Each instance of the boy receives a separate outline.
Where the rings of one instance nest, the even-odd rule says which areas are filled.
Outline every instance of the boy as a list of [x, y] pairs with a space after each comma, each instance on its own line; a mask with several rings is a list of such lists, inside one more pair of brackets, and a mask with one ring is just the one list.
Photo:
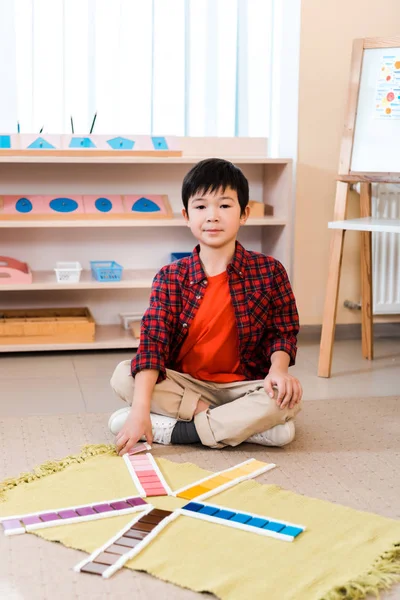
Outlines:
[[298, 318], [295, 300], [285, 269], [276, 259], [245, 250], [236, 239], [239, 228], [249, 217], [249, 195], [248, 182], [241, 170], [228, 161], [208, 158], [195, 165], [184, 178], [182, 189], [183, 215], [198, 243], [192, 255], [162, 268], [153, 281], [150, 304], [142, 320], [139, 350], [133, 360], [120, 363], [113, 374], [111, 385], [117, 395], [132, 406], [117, 411], [110, 417], [109, 427], [116, 436], [117, 451], [123, 455], [140, 439], [165, 444], [182, 444], [199, 443], [214, 448], [237, 445], [244, 441], [270, 446], [283, 446], [294, 439], [294, 418], [301, 406], [302, 389], [299, 381], [288, 373], [288, 367], [295, 362]]

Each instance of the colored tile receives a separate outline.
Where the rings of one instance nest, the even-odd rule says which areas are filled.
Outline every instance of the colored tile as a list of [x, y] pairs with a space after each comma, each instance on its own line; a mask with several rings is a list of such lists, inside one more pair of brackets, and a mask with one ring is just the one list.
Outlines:
[[241, 513], [237, 513], [231, 520], [235, 522], [246, 524], [249, 520], [250, 522], [251, 517], [252, 516]]
[[119, 538], [116, 543], [127, 548], [132, 548], [139, 544], [142, 540], [132, 538], [128, 536], [124, 536], [120, 538]]
[[151, 464], [151, 462], [149, 458], [145, 456], [129, 455], [128, 456], [128, 457], [131, 463], [134, 464]]
[[125, 546], [117, 545], [119, 544], [115, 543], [106, 548], [106, 552], [109, 553], [118, 555], [122, 555], [129, 551], [127, 547]]
[[285, 528], [285, 525], [281, 523], [271, 521], [267, 523], [263, 528], [270, 531], [280, 532], [281, 530]]
[[109, 512], [113, 510], [109, 504], [101, 504], [97, 505], [93, 505], [93, 509], [98, 513], [100, 513]]
[[[139, 466], [133, 465], [134, 466], [134, 470], [138, 472], [148, 472], [150, 469], [149, 470], [150, 465], [137, 465]], [[152, 470], [151, 471], [151, 473], [154, 473], [156, 471]]]
[[97, 514], [95, 510], [91, 507], [80, 507], [82, 508], [77, 508], [76, 511], [77, 512], [79, 516], [87, 516], [95, 514]]
[[157, 482], [141, 482], [142, 486], [147, 490], [148, 489], [163, 488], [162, 484], [161, 483], [159, 479]]
[[211, 490], [201, 486], [195, 486], [193, 487], [183, 491], [178, 494], [178, 497], [183, 498], [189, 500], [191, 500]]
[[211, 516], [216, 514], [219, 510], [218, 508], [207, 506], [203, 506], [198, 512], [202, 514], [210, 515]]
[[224, 473], [224, 477], [225, 477], [231, 481], [240, 477], [247, 476], [248, 472], [245, 471], [241, 468], [236, 468], [231, 471]]
[[221, 519], [230, 520], [236, 513], [233, 512], [228, 510], [219, 510], [214, 516]]
[[115, 554], [110, 554], [106, 552], [103, 552], [97, 556], [93, 561], [93, 563], [100, 563], [108, 566], [114, 564], [118, 558]]
[[205, 505], [197, 503], [193, 502], [189, 502], [187, 505], [183, 506], [184, 509], [194, 511], [192, 512], [197, 512]]
[[285, 528], [280, 531], [280, 533], [291, 536], [296, 537], [301, 533], [303, 532], [303, 529], [297, 527], [291, 526], [286, 526]]
[[246, 525], [255, 527], [260, 528], [264, 528], [264, 526], [268, 524], [268, 521], [269, 520], [256, 517], [255, 518], [251, 518], [246, 524]]
[[108, 564], [103, 564], [92, 562], [91, 562], [81, 567], [81, 572], [100, 575], [108, 568]]
[[147, 475], [145, 476], [141, 473], [139, 478], [141, 483], [143, 482], [150, 483], [155, 483], [160, 481], [160, 480], [157, 474]]
[[41, 514], [40, 517], [42, 521], [47, 522], [59, 520], [60, 518], [58, 514], [53, 512], [54, 513], [49, 513]]
[[126, 499], [126, 503], [127, 502], [132, 506], [137, 506], [147, 504], [143, 499], [138, 497], [133, 497], [135, 498], [130, 498]]
[[251, 473], [267, 466], [269, 464], [264, 462], [256, 460], [241, 467], [242, 470], [248, 473]]
[[155, 526], [154, 524], [145, 523], [141, 523], [141, 521], [139, 521], [133, 525], [131, 529], [132, 530], [147, 532], [149, 532], [153, 530]]
[[58, 512], [58, 515], [63, 519], [75, 518], [79, 516], [74, 510], [69, 509], [65, 509]]
[[22, 520], [22, 521], [25, 526], [37, 524], [42, 522], [40, 518], [36, 515], [31, 515], [33, 516], [24, 517]]
[[21, 528], [21, 524], [19, 520], [17, 519], [12, 519], [8, 520], [2, 521], [2, 525], [4, 529], [5, 530], [9, 530], [19, 528]]
[[148, 532], [139, 531], [137, 530], [133, 530], [131, 527], [131, 529], [126, 532], [125, 532], [124, 536], [140, 540], [144, 539], [148, 534]]
[[119, 501], [110, 504], [111, 507], [116, 510], [120, 510], [132, 508], [132, 506], [127, 502], [123, 501]]
[[202, 486], [211, 489], [224, 485], [230, 481], [231, 480], [226, 477], [221, 475], [216, 475], [218, 476], [213, 477], [208, 480], [205, 481], [200, 484]]
[[172, 514], [172, 511], [163, 510], [159, 509], [153, 509], [149, 514], [152, 516], [156, 516], [162, 518], [164, 518]]
[[151, 490], [146, 490], [146, 495], [147, 497], [164, 496], [168, 496], [168, 495], [167, 491], [163, 488], [159, 488], [159, 489], [156, 488]]
[[157, 525], [159, 522], [163, 520], [163, 517], [156, 516], [149, 514], [144, 516], [140, 519], [141, 524], [142, 523], [149, 523]]
[[156, 473], [155, 472], [154, 470], [143, 470], [143, 468], [140, 472], [140, 477], [145, 477], [152, 476]]

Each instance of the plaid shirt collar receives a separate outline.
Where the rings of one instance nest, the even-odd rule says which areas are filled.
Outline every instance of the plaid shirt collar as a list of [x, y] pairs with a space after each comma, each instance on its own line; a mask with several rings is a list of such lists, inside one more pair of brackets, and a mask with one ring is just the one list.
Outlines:
[[[247, 260], [245, 248], [237, 241], [236, 242], [235, 251], [232, 259], [227, 268], [228, 273], [234, 272], [241, 278], [242, 278], [246, 269]], [[201, 262], [199, 254], [200, 254], [200, 245], [197, 245], [194, 249], [192, 254], [189, 258], [189, 276], [191, 283], [198, 283], [206, 278]]]

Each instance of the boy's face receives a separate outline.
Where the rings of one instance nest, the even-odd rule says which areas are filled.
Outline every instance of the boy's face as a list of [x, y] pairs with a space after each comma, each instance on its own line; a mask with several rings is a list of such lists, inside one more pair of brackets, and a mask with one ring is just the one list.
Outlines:
[[228, 245], [236, 239], [238, 231], [241, 225], [245, 223], [249, 214], [249, 207], [247, 206], [242, 216], [238, 199], [237, 192], [228, 187], [223, 192], [221, 188], [215, 192], [207, 192], [199, 193], [190, 198], [188, 204], [188, 212], [183, 208], [182, 213], [195, 238], [199, 241], [201, 245], [216, 248], [221, 248]]

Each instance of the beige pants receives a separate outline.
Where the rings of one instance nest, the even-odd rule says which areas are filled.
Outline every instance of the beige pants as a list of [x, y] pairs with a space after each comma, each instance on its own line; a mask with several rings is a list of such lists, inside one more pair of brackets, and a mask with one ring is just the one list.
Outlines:
[[[214, 448], [221, 448], [225, 446], [236, 446], [254, 434], [267, 430], [294, 417], [302, 407], [300, 403], [292, 409], [281, 409], [276, 405], [276, 401], [268, 396], [263, 387], [263, 380], [245, 381], [226, 383], [216, 383], [200, 381], [188, 375], [167, 369], [167, 378], [155, 386], [151, 402], [151, 412], [185, 421], [192, 420], [199, 399], [208, 403], [213, 410], [204, 411], [194, 416], [194, 423], [202, 444]], [[111, 386], [118, 397], [131, 405], [133, 400], [134, 384], [130, 367], [131, 361], [127, 360], [122, 362], [117, 366], [111, 379]]]

